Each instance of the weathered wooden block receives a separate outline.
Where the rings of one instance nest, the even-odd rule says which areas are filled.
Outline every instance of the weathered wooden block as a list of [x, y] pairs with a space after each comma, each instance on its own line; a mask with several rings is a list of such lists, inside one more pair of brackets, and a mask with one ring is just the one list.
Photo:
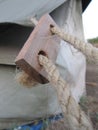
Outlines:
[[37, 25], [34, 29], [30, 36], [24, 45], [17, 57], [15, 61], [16, 65], [18, 66], [27, 73], [34, 78], [34, 79], [43, 84], [48, 82], [47, 78], [47, 74], [43, 68], [44, 67], [40, 66], [38, 59], [38, 55], [41, 54], [46, 56], [54, 62], [55, 62], [58, 52], [59, 48], [59, 44], [60, 40], [58, 36], [57, 35], [53, 35], [50, 31], [50, 26], [51, 24], [55, 26], [57, 26], [51, 17], [47, 14], [40, 19]]

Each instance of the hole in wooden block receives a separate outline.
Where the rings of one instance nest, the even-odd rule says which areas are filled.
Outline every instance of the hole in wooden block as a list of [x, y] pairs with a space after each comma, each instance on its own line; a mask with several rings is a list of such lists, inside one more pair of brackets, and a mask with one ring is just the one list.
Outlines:
[[[50, 28], [56, 27], [52, 24], [50, 24]], [[53, 36], [54, 34], [55, 36], [55, 33], [51, 32]]]
[[55, 26], [51, 24], [50, 23], [50, 28], [53, 28]]
[[[46, 54], [47, 53], [42, 50], [39, 51], [38, 55], [42, 55], [48, 57], [48, 55]], [[40, 65], [42, 67], [42, 65]], [[39, 61], [38, 61], [39, 62]], [[40, 64], [40, 63], [39, 63]]]
[[38, 54], [38, 55], [42, 55], [47, 57], [47, 54], [42, 50], [40, 50]]

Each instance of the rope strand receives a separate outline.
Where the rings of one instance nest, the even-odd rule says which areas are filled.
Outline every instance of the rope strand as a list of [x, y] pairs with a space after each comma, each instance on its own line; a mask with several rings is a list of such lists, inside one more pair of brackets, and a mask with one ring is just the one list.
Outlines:
[[50, 29], [53, 34], [56, 34], [62, 38], [60, 39], [64, 39], [63, 40], [68, 42], [72, 45], [78, 50], [84, 54], [88, 60], [92, 61], [93, 62], [98, 65], [98, 48], [95, 47], [91, 45], [93, 44], [82, 42], [84, 41], [79, 40], [79, 39], [68, 34], [62, 30], [56, 27], [52, 26], [50, 26]]
[[[53, 86], [56, 90], [58, 98], [58, 100], [60, 104], [64, 117], [67, 121], [68, 121], [70, 130], [93, 130], [92, 124], [90, 120], [81, 109], [79, 105], [72, 96], [68, 83], [65, 81], [63, 79], [60, 75], [58, 70], [54, 64], [46, 57], [42, 55], [39, 55], [39, 61], [40, 65], [42, 65], [45, 70], [48, 74], [48, 79]], [[35, 86], [33, 85], [37, 82], [32, 78], [31, 78], [24, 72], [23, 72], [18, 79], [21, 84], [26, 85], [30, 87], [31, 86]]]
[[[97, 65], [98, 65], [98, 48], [97, 48], [93, 46], [91, 45], [93, 44], [87, 43], [86, 43], [82, 41], [75, 37], [74, 37], [71, 35], [62, 30], [58, 27], [58, 28], [52, 25], [50, 25], [50, 31], [54, 34], [56, 34], [62, 38], [60, 39], [64, 39], [63, 40], [68, 42], [78, 50], [84, 54], [89, 61], [91, 61]], [[38, 23], [38, 22], [36, 18], [34, 17], [32, 18], [31, 19], [31, 20], [35, 27]]]
[[44, 68], [45, 70], [48, 74], [48, 78], [50, 82], [55, 88], [57, 92], [59, 102], [61, 106], [62, 110], [63, 113], [65, 118], [68, 120], [69, 124], [70, 130], [93, 130], [91, 121], [88, 118], [83, 111], [82, 111], [80, 107], [73, 97], [72, 98], [71, 92], [67, 83], [63, 79], [60, 75], [59, 72], [56, 67], [47, 57], [40, 55], [39, 54], [39, 59], [40, 63]]

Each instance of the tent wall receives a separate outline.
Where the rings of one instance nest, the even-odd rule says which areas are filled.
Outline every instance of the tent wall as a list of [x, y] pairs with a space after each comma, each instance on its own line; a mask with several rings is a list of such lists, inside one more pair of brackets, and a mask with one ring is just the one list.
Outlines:
[[[4, 63], [0, 65], [0, 114], [0, 118], [29, 118], [33, 119], [39, 117], [43, 117], [48, 115], [55, 114], [61, 112], [61, 110], [57, 100], [57, 97], [55, 91], [50, 84], [42, 85], [40, 85], [40, 84], [33, 88], [29, 89], [19, 85], [16, 81], [15, 78], [16, 70], [15, 72], [16, 67], [12, 65], [8, 65]], [[68, 83], [73, 95], [77, 102], [78, 102], [80, 98], [85, 92], [85, 60], [84, 56], [70, 45], [67, 43], [63, 41], [61, 41], [59, 54], [58, 55], [57, 59], [56, 64], [60, 72], [63, 77]], [[83, 39], [82, 17], [82, 15], [81, 0], [69, 0], [59, 7], [52, 12], [51, 11], [51, 15], [57, 24], [67, 32], [78, 37], [78, 38]], [[27, 29], [20, 33], [17, 31], [8, 34], [10, 38], [14, 40], [13, 44], [15, 44], [15, 47], [17, 51], [17, 54], [19, 50], [23, 44], [25, 40], [26, 40], [24, 36], [27, 38], [30, 33], [32, 29], [27, 27]], [[5, 44], [9, 46], [9, 39], [6, 43], [6, 37], [3, 44], [2, 44], [5, 49]], [[8, 51], [5, 51], [5, 55], [8, 55]], [[8, 59], [9, 58], [3, 57], [3, 58], [6, 59], [6, 63]], [[11, 55], [14, 59], [13, 55], [16, 56], [13, 54]], [[0, 126], [1, 127], [3, 123], [1, 123]], [[5, 34], [3, 34], [4, 38]], [[21, 41], [18, 40], [21, 39]], [[15, 35], [13, 34], [16, 33]], [[10, 56], [9, 59], [10, 61]]]
[[31, 23], [30, 18], [36, 16], [38, 20], [43, 14], [52, 12], [54, 9], [58, 7], [66, 1], [68, 0], [39, 0], [41, 1], [37, 0], [20, 0], [22, 1], [18, 0], [0, 0], [0, 23], [8, 22], [13, 23], [17, 23], [22, 25], [31, 26], [32, 26], [32, 21]]

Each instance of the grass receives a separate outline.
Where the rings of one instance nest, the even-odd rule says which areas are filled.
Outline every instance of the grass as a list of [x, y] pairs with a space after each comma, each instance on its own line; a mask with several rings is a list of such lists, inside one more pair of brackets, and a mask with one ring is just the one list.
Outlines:
[[87, 41], [93, 44], [94, 44], [98, 43], [98, 37], [90, 39], [87, 40]]
[[80, 101], [80, 105], [83, 110], [83, 112], [84, 110], [86, 114], [90, 117], [93, 124], [94, 130], [98, 130], [98, 101], [96, 97], [95, 99], [94, 95], [92, 98], [92, 96], [88, 96], [86, 97], [82, 97]]

